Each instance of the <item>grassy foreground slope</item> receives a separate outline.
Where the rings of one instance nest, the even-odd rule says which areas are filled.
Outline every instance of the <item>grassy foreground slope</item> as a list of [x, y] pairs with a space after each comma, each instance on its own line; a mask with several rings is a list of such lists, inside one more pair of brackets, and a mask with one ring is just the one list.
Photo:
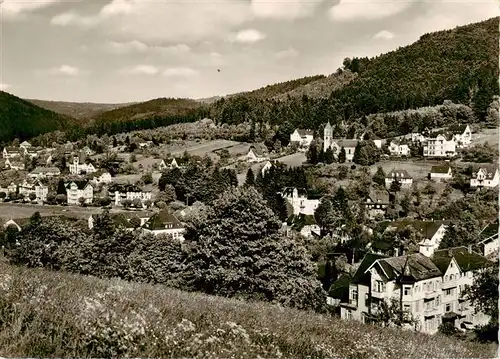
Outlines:
[[429, 336], [409, 331], [386, 329], [349, 322], [322, 315], [279, 307], [262, 303], [252, 303], [172, 290], [164, 287], [129, 283], [116, 280], [103, 280], [64, 273], [13, 267], [0, 262], [0, 357], [113, 357], [133, 356], [137, 357], [244, 358], [307, 358], [495, 358], [496, 346], [464, 342], [440, 336]]

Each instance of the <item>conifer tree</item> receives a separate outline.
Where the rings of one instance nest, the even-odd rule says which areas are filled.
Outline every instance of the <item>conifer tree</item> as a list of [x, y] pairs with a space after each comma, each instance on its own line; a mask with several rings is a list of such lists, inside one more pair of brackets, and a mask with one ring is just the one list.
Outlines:
[[255, 184], [255, 177], [252, 168], [249, 168], [246, 175], [245, 184], [247, 186], [254, 186]]
[[338, 162], [341, 163], [345, 163], [346, 161], [346, 152], [344, 147], [342, 147], [339, 153], [338, 158]]

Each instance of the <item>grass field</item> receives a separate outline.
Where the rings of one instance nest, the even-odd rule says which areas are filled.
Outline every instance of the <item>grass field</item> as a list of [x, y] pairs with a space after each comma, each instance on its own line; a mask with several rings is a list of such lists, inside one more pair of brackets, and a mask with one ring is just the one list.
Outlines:
[[366, 325], [360, 323], [343, 321], [330, 316], [290, 309], [264, 303], [254, 303], [173, 290], [166, 287], [136, 284], [115, 280], [106, 280], [58, 272], [12, 267], [0, 261], [0, 356], [7, 357], [150, 357], [189, 358], [350, 358], [354, 359], [377, 358], [397, 359], [406, 358], [491, 358], [496, 356], [497, 346], [457, 340], [437, 335], [431, 336], [414, 332]]
[[494, 129], [483, 129], [477, 133], [472, 134], [472, 145], [487, 142], [491, 145], [495, 147], [499, 147], [499, 136], [500, 138], [499, 129], [498, 128]]
[[102, 208], [96, 207], [66, 206], [37, 205], [25, 204], [0, 203], [0, 219], [8, 220], [14, 218], [26, 218], [38, 211], [42, 216], [63, 215], [82, 218], [87, 218], [92, 214], [100, 213]]

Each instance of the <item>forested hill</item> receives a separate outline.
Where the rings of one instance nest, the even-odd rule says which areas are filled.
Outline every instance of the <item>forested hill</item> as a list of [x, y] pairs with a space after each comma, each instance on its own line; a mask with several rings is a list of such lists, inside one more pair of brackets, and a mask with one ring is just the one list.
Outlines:
[[64, 130], [74, 126], [75, 121], [72, 117], [59, 114], [37, 106], [27, 101], [0, 90], [0, 142], [9, 141], [16, 137], [22, 140], [31, 138], [40, 134], [57, 130]]
[[306, 96], [290, 98], [285, 101], [278, 101], [270, 97], [265, 99], [242, 95], [218, 100], [212, 107], [212, 115], [218, 122], [237, 123], [244, 120], [267, 121], [277, 124], [287, 120], [294, 125], [309, 128], [317, 128], [328, 120], [334, 124], [343, 120], [350, 124], [371, 113], [387, 112], [427, 106], [441, 105], [446, 100], [471, 106], [478, 120], [483, 120], [487, 109], [494, 95], [498, 93], [498, 59], [499, 17], [453, 29], [423, 35], [418, 41], [410, 45], [371, 59], [365, 58], [345, 59], [343, 71], [350, 71], [357, 74], [356, 78], [344, 85], [336, 88], [327, 99]]

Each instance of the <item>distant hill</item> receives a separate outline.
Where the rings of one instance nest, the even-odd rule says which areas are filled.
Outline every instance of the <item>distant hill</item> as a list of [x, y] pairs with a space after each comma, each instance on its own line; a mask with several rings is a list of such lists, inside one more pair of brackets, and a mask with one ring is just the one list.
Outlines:
[[37, 135], [57, 130], [65, 130], [75, 125], [75, 120], [71, 117], [66, 115], [62, 115], [35, 105], [30, 102], [17, 97], [6, 92], [0, 91], [0, 142], [10, 141], [17, 137], [21, 140], [28, 139]]
[[104, 112], [127, 106], [134, 104], [132, 103], [113, 104], [91, 103], [64, 102], [60, 101], [50, 101], [31, 99], [27, 99], [27, 101], [35, 105], [60, 114], [67, 115], [79, 120], [83, 120], [93, 118], [103, 113]]

